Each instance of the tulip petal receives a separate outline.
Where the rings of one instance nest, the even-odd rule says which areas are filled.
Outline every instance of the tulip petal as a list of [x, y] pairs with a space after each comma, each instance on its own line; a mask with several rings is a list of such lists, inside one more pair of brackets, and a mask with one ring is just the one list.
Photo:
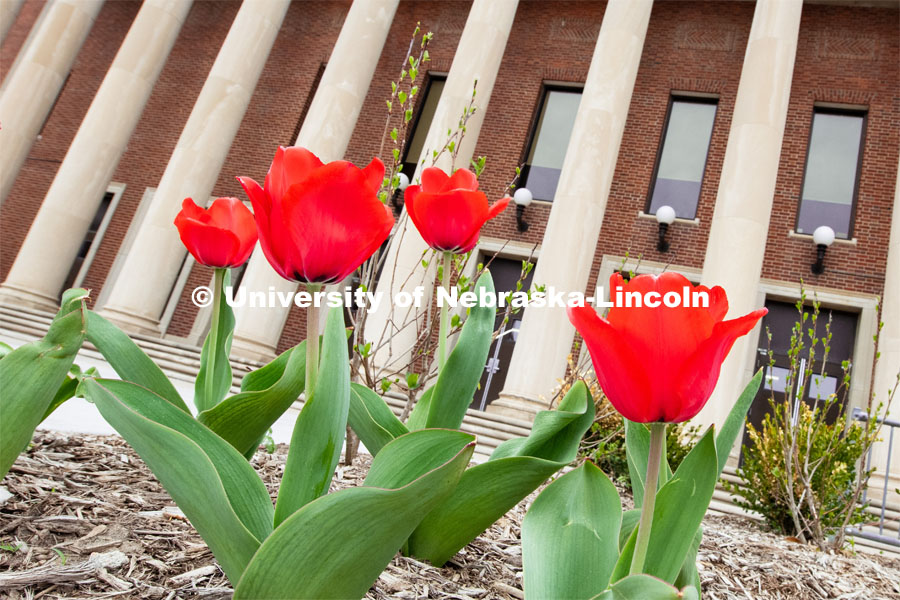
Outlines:
[[350, 274], [379, 247], [388, 236], [393, 225], [393, 218], [389, 209], [377, 199], [368, 184], [365, 173], [348, 162], [335, 161], [317, 170], [301, 185], [295, 185], [290, 188], [282, 204], [284, 211], [284, 226], [288, 233], [293, 253], [292, 264], [296, 270], [292, 278], [311, 282], [324, 283], [339, 281]]
[[435, 167], [428, 167], [421, 172], [421, 184], [422, 190], [431, 193], [437, 193], [444, 190], [449, 181], [449, 177], [442, 169]]
[[282, 245], [273, 243], [273, 234], [270, 216], [273, 204], [269, 196], [259, 185], [256, 181], [248, 177], [237, 177], [238, 180], [250, 199], [254, 210], [254, 218], [257, 226], [259, 241], [266, 258], [275, 271], [287, 279], [292, 279], [289, 269], [285, 268], [285, 256], [282, 252]]
[[655, 406], [649, 383], [649, 375], [638, 357], [623, 339], [620, 333], [598, 315], [594, 308], [587, 306], [567, 308], [568, 318], [583, 338], [591, 356], [598, 382], [612, 404], [624, 417], [632, 421], [644, 423], [658, 421], [662, 417], [663, 406]]
[[385, 172], [385, 167], [381, 160], [376, 157], [366, 166], [362, 170], [373, 192], [376, 193], [381, 189], [383, 183]]
[[207, 266], [219, 268], [236, 266], [233, 261], [239, 247], [238, 239], [231, 231], [200, 223], [191, 219], [187, 219], [179, 230], [180, 236], [184, 244], [198, 262]]
[[410, 216], [422, 236], [431, 247], [442, 251], [459, 252], [475, 237], [486, 219], [488, 211], [487, 200], [484, 193], [461, 190], [453, 190], [438, 194], [420, 192], [414, 202], [415, 206]]
[[467, 169], [460, 168], [456, 170], [446, 183], [444, 189], [449, 190], [459, 189], [473, 191], [478, 190], [478, 181], [476, 175]]
[[493, 204], [490, 208], [486, 220], [490, 220], [494, 218], [507, 207], [510, 201], [510, 197], [506, 196], [507, 197], [502, 198]]
[[673, 387], [670, 391], [674, 400], [667, 405], [668, 409], [665, 420], [669, 422], [679, 422], [688, 420], [699, 413], [714, 390], [719, 377], [721, 366], [736, 340], [751, 331], [762, 317], [767, 313], [767, 309], [762, 308], [736, 319], [717, 323], [711, 334], [680, 367], [674, 369], [677, 374]]
[[175, 223], [176, 227], [180, 227], [179, 222], [185, 219], [193, 219], [200, 222], [204, 222], [205, 211], [203, 209], [196, 205], [192, 198], [185, 198], [182, 203], [182, 209], [175, 218]]
[[324, 166], [323, 162], [312, 152], [305, 148], [297, 146], [284, 148], [284, 155], [282, 165], [282, 192], [285, 193], [293, 185], [303, 182], [309, 177], [318, 169]]

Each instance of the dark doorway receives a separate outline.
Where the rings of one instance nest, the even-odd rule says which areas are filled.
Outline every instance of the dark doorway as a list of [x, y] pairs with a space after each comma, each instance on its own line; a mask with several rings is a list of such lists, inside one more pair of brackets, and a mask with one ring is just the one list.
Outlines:
[[[765, 305], [769, 312], [763, 319], [759, 341], [755, 370], [765, 368], [764, 383], [753, 402], [748, 417], [750, 423], [759, 431], [766, 414], [771, 412], [770, 398], [774, 398], [776, 403], [785, 402], [790, 394], [795, 395], [798, 387], [794, 384], [787, 390], [786, 379], [790, 371], [790, 361], [789, 354], [792, 331], [801, 317], [795, 304], [780, 301], [768, 300]], [[824, 337], [829, 321], [832, 336], [828, 355], [823, 363], [822, 343], [818, 343], [815, 359], [812, 368], [814, 373], [804, 391], [803, 401], [811, 407], [815, 404], [821, 406], [829, 396], [837, 390], [843, 377], [842, 361], [852, 361], [858, 318], [858, 314], [832, 309], [820, 308], [815, 334], [818, 338]], [[804, 349], [798, 358], [805, 365], [809, 355], [811, 320], [814, 307], [806, 306], [803, 312], [809, 315], [803, 327]], [[832, 424], [842, 413], [844, 408], [839, 401], [832, 406], [825, 419]], [[751, 442], [745, 430], [743, 441], [744, 446]], [[774, 364], [770, 365], [768, 352], [771, 348]], [[773, 338], [768, 341], [767, 328]]]
[[[504, 326], [502, 322], [505, 314], [505, 309], [498, 309], [494, 328], [495, 332], [502, 327], [500, 335], [491, 345], [486, 365], [472, 403], [471, 408], [482, 410], [498, 397], [503, 388], [511, 360], [524, 310], [512, 315]], [[499, 258], [494, 258], [489, 267], [497, 293], [506, 292], [514, 292], [522, 271], [522, 260]], [[531, 286], [534, 270], [531, 270], [524, 280], [522, 286], [522, 291], [527, 291]]]

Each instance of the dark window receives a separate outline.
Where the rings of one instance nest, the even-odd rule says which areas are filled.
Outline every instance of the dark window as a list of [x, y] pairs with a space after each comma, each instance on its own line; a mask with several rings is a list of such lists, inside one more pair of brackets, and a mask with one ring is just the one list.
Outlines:
[[440, 98], [446, 81], [446, 76], [429, 74], [417, 114], [411, 125], [406, 146], [404, 151], [402, 172], [412, 180], [419, 160], [423, 159], [422, 154], [427, 136]]
[[65, 281], [62, 291], [70, 289], [75, 283], [79, 273], [94, 241], [108, 209], [114, 197], [114, 193], [110, 192], [106, 192], [97, 210], [75, 258]]
[[527, 187], [532, 193], [535, 200], [552, 201], [556, 191], [582, 93], [580, 89], [547, 87], [544, 91], [538, 111], [538, 116], [533, 128], [521, 176], [521, 187]]
[[648, 213], [654, 215], [659, 207], [667, 205], [673, 207], [678, 218], [695, 219], [717, 106], [717, 100], [704, 98], [672, 97], [670, 101], [650, 194]]
[[796, 229], [798, 233], [812, 234], [817, 227], [824, 225], [831, 227], [838, 238], [849, 238], [852, 230], [854, 207], [858, 184], [865, 125], [865, 113], [816, 107], [813, 117]]

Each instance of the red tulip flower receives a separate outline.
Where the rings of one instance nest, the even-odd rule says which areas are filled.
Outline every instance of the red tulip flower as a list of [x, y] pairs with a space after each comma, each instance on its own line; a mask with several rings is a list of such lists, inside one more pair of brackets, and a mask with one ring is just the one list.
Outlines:
[[682, 296], [684, 288], [689, 288], [691, 298], [694, 292], [706, 291], [709, 299], [708, 307], [667, 307], [661, 303], [657, 308], [613, 306], [603, 320], [591, 306], [568, 308], [569, 319], [585, 340], [601, 387], [614, 407], [627, 419], [637, 422], [683, 422], [695, 416], [707, 402], [717, 382], [722, 364], [737, 338], [747, 334], [768, 311], [764, 308], [735, 319], [724, 321], [728, 306], [726, 295], [721, 287], [694, 286], [681, 274], [641, 275], [626, 283], [618, 272], [610, 278], [611, 299], [619, 287], [626, 294], [637, 291], [645, 298], [648, 292], [657, 292], [660, 299], [669, 291]]
[[216, 199], [208, 209], [199, 208], [190, 197], [183, 200], [182, 209], [175, 218], [174, 223], [178, 230], [183, 243], [196, 260], [203, 265], [219, 268], [237, 267], [247, 261], [257, 240], [257, 229], [252, 212], [239, 200], [231, 196]]
[[429, 246], [437, 250], [456, 253], [466, 253], [476, 245], [481, 227], [489, 220], [496, 216], [509, 204], [509, 198], [504, 198], [489, 207], [486, 195], [479, 191], [476, 176], [469, 170], [459, 169], [450, 177], [439, 168], [431, 167], [422, 171], [421, 184], [408, 186], [405, 192], [405, 207], [417, 229]]
[[384, 176], [384, 165], [376, 157], [363, 170], [346, 161], [336, 161], [324, 164], [309, 150], [299, 147], [279, 147], [262, 187], [248, 176], [237, 178], [252, 201], [262, 249], [270, 264], [285, 279], [311, 283], [333, 283], [345, 279], [378, 249], [390, 234], [394, 221], [390, 209], [377, 198]]

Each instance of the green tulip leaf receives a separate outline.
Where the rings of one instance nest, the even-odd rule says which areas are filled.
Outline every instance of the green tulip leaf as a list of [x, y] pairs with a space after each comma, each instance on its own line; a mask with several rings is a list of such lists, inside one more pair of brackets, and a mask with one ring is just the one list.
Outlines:
[[680, 590], [661, 580], [647, 575], [638, 574], [624, 578], [611, 586], [608, 590], [592, 598], [592, 600], [699, 600], [700, 596], [693, 588], [687, 587]]
[[0, 478], [4, 477], [20, 452], [24, 449], [32, 437], [35, 429], [48, 413], [66, 380], [68, 373], [83, 342], [86, 328], [84, 300], [89, 296], [84, 289], [71, 289], [64, 293], [61, 302], [61, 308], [53, 320], [44, 338], [24, 345], [7, 353], [0, 361], [0, 381], [2, 385], [0, 396]]
[[[230, 269], [216, 269], [215, 278], [222, 279], [219, 302], [219, 315], [213, 314], [210, 325], [211, 329], [204, 342], [201, 352], [201, 365], [195, 381], [194, 403], [199, 413], [214, 407], [225, 398], [231, 387], [233, 380], [231, 364], [229, 359], [235, 322], [233, 310], [226, 300], [225, 290], [230, 284]], [[209, 389], [207, 379], [211, 376], [214, 381]], [[215, 342], [212, 338], [215, 331]]]
[[718, 469], [717, 478], [722, 473], [738, 435], [743, 427], [746, 416], [761, 384], [764, 370], [760, 369], [754, 376], [743, 391], [729, 413], [716, 439], [716, 444]]
[[701, 590], [699, 574], [697, 567], [696, 561], [699, 548], [702, 541], [703, 529], [702, 524], [695, 533], [693, 540], [674, 584], [679, 589], [690, 585], [697, 593], [697, 597], [699, 598]]
[[294, 426], [283, 478], [276, 504], [275, 521], [276, 527], [303, 506], [327, 492], [339, 459], [346, 429], [350, 400], [350, 381], [347, 346], [342, 310], [332, 309], [328, 315], [324, 333], [318, 378], [311, 398], [307, 398]]
[[264, 484], [246, 460], [230, 445], [190, 416], [151, 391], [130, 382], [85, 379], [80, 389], [89, 400], [93, 401], [102, 415], [135, 450], [156, 476], [206, 542], [230, 580], [236, 582], [263, 540], [272, 532], [273, 508]]
[[[286, 519], [262, 545], [236, 587], [235, 600], [263, 598], [296, 599], [362, 598], [422, 518], [453, 490], [474, 452], [474, 438], [460, 432], [441, 430], [424, 430], [404, 435], [388, 443], [374, 459], [370, 472], [363, 486], [341, 490], [308, 503]], [[450, 457], [447, 461], [423, 472], [421, 462], [423, 449], [431, 456]], [[412, 481], [406, 478], [418, 474]]]
[[435, 387], [432, 385], [423, 392], [417, 401], [410, 413], [405, 426], [410, 431], [424, 429], [431, 409], [431, 403]]
[[[485, 365], [492, 340], [496, 308], [490, 305], [482, 306], [480, 303], [470, 309], [470, 314], [462, 328], [458, 341], [448, 358], [436, 381], [425, 424], [426, 428], [459, 428], [476, 392]], [[487, 297], [494, 297], [494, 285], [489, 271], [485, 271], [478, 280], [473, 291], [480, 298], [483, 290]]]
[[[242, 385], [242, 392], [228, 398], [198, 415], [198, 420], [231, 444], [242, 454], [252, 456], [262, 439], [273, 424], [302, 394], [305, 383], [306, 341], [281, 355], [274, 361], [245, 377], [256, 376], [249, 382]], [[270, 385], [257, 389], [253, 389], [266, 384]]]
[[369, 388], [360, 384], [352, 383], [351, 388], [348, 422], [368, 451], [374, 456], [390, 441], [408, 432], [407, 428], [393, 413], [382, 397]]
[[622, 517], [622, 509], [618, 491], [605, 474], [589, 461], [553, 482], [539, 495], [526, 514], [522, 527], [522, 551], [525, 593], [529, 598], [590, 598], [606, 589], [618, 555], [617, 535]]
[[409, 553], [415, 556], [427, 559], [436, 565], [441, 565], [535, 489], [554, 473], [575, 459], [580, 441], [594, 419], [594, 405], [586, 385], [578, 381], [565, 396], [557, 410], [540, 412], [536, 415], [531, 433], [528, 437], [509, 440], [499, 445], [488, 461], [467, 470], [452, 494], [424, 519], [409, 539]]
[[[714, 438], [714, 428], [710, 428], [684, 459], [672, 477], [657, 493], [648, 550], [644, 565], [645, 573], [673, 583], [684, 563], [711, 500], [717, 478], [717, 462]], [[629, 574], [637, 531], [636, 527], [622, 549], [612, 580], [616, 582]]]
[[149, 389], [186, 413], [191, 414], [189, 409], [171, 382], [162, 371], [127, 335], [106, 319], [92, 311], [87, 311], [87, 328], [86, 339], [98, 350], [117, 373], [121, 379], [135, 383]]

